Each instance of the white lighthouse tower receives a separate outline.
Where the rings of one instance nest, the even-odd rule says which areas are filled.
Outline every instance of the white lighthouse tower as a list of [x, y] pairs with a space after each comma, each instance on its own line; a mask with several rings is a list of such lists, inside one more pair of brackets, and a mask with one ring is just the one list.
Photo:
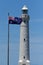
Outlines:
[[28, 8], [24, 5], [22, 9], [22, 13], [21, 18], [22, 18], [22, 22], [20, 26], [20, 47], [19, 60], [19, 65], [30, 65], [30, 57], [29, 53], [30, 55], [29, 50], [29, 17], [28, 12]]

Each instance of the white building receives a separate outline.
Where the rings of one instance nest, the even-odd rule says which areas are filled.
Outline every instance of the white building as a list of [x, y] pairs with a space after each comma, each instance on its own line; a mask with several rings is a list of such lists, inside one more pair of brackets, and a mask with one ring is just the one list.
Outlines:
[[19, 60], [19, 65], [30, 65], [30, 59], [29, 46], [29, 17], [28, 13], [28, 9], [24, 4], [24, 8], [23, 6], [22, 11], [21, 19], [22, 17], [22, 22], [20, 26], [20, 47]]

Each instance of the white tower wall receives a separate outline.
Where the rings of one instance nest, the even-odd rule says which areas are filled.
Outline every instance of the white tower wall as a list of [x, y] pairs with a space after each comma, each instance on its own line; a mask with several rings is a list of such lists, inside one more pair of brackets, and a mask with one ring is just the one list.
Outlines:
[[28, 20], [29, 22], [29, 17], [27, 13], [28, 10], [27, 9], [25, 5], [22, 9], [23, 13], [21, 16], [22, 20], [22, 22], [20, 26], [20, 50], [19, 61], [19, 65], [30, 65], [30, 61], [29, 50], [29, 24]]

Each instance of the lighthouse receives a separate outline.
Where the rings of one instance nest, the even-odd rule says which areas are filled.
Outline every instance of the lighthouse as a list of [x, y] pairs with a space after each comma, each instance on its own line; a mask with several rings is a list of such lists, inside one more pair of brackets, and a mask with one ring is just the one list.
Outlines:
[[29, 46], [29, 20], [28, 9], [25, 4], [22, 9], [22, 16], [21, 14], [22, 21], [20, 25], [20, 43], [19, 56], [19, 65], [30, 65], [30, 59]]

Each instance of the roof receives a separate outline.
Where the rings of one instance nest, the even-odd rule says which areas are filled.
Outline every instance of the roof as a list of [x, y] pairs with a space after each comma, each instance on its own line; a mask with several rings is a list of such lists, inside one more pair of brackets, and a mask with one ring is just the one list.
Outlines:
[[22, 9], [23, 10], [28, 10], [27, 6], [25, 4]]

